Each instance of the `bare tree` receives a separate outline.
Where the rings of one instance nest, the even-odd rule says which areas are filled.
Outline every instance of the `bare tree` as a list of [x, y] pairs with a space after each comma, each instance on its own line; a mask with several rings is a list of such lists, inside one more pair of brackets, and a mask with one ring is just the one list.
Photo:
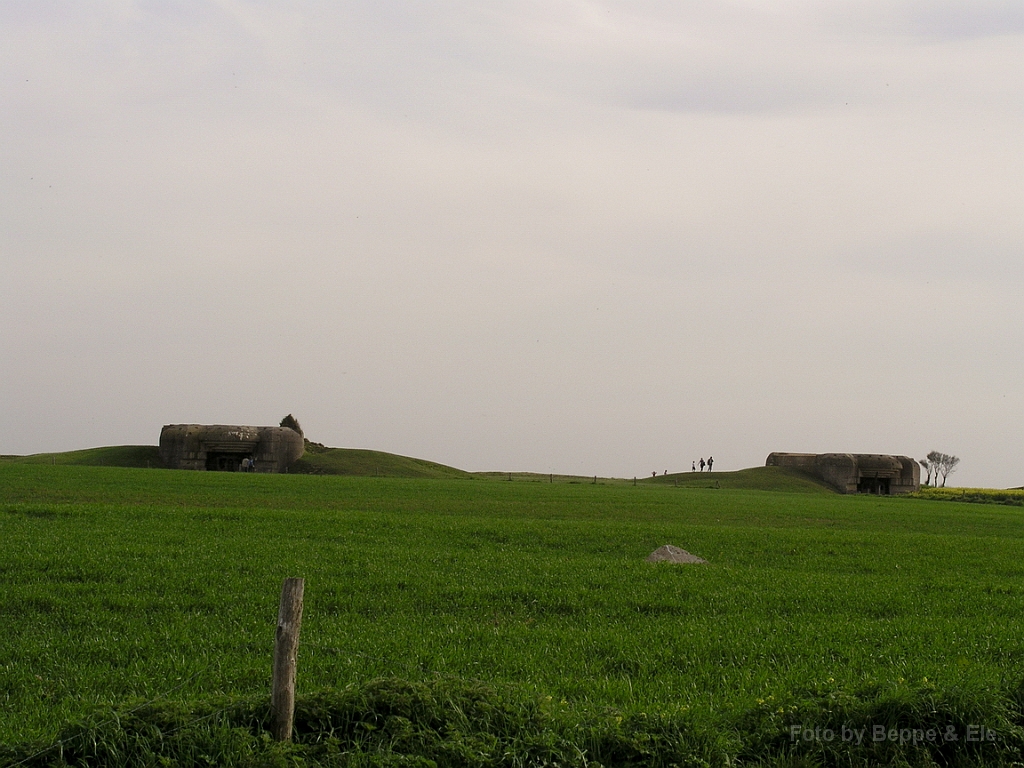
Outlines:
[[948, 475], [955, 471], [956, 467], [960, 461], [959, 457], [952, 455], [943, 454], [942, 456], [943, 460], [938, 471], [942, 474], [942, 487], [945, 487], [946, 483], [946, 479]]
[[927, 456], [928, 465], [922, 460], [922, 465], [929, 469], [929, 479], [933, 472], [936, 484], [940, 475], [942, 478], [942, 487], [945, 487], [948, 475], [954, 472], [960, 461], [959, 457], [935, 451], [931, 451]]

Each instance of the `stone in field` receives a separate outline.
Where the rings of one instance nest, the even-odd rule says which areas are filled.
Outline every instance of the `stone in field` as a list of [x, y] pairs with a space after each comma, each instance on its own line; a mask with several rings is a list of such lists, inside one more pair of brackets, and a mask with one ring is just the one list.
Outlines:
[[672, 545], [664, 545], [653, 552], [645, 559], [649, 562], [665, 562], [687, 564], [703, 564], [708, 561]]

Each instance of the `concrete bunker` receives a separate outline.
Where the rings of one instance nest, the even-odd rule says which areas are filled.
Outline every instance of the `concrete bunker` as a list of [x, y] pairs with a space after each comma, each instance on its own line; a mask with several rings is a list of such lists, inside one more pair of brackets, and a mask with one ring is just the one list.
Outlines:
[[914, 459], [904, 456], [877, 454], [856, 454], [840, 453], [814, 454], [774, 452], [767, 457], [766, 466], [778, 466], [799, 469], [823, 481], [841, 493], [869, 493], [881, 495], [890, 495], [917, 492], [920, 488], [920, 467]]
[[262, 473], [281, 473], [304, 454], [304, 439], [299, 433], [288, 427], [264, 427], [217, 425], [178, 424], [165, 426], [161, 429], [159, 448], [161, 459], [168, 468], [207, 471], [240, 471], [244, 458], [255, 462], [255, 471]]

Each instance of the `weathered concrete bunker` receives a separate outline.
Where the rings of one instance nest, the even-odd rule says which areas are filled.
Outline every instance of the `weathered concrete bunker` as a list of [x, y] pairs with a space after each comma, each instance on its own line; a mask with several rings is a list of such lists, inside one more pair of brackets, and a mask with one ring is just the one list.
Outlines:
[[255, 462], [255, 471], [262, 473], [280, 473], [304, 454], [304, 439], [298, 432], [286, 427], [265, 427], [214, 425], [181, 424], [163, 426], [160, 437], [159, 448], [161, 459], [168, 468], [213, 471], [240, 471], [244, 458]]
[[914, 459], [905, 456], [837, 453], [814, 454], [774, 452], [767, 457], [766, 466], [790, 467], [801, 470], [818, 478], [842, 493], [872, 493], [886, 495], [916, 492], [920, 489], [920, 467]]

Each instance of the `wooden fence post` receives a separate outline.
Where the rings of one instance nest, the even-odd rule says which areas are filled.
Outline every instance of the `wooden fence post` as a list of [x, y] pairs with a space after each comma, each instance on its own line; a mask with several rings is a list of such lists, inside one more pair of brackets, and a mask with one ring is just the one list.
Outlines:
[[286, 578], [283, 584], [280, 601], [273, 666], [272, 701], [272, 737], [278, 741], [290, 741], [292, 736], [294, 712], [297, 650], [301, 624], [303, 605], [304, 578]]

